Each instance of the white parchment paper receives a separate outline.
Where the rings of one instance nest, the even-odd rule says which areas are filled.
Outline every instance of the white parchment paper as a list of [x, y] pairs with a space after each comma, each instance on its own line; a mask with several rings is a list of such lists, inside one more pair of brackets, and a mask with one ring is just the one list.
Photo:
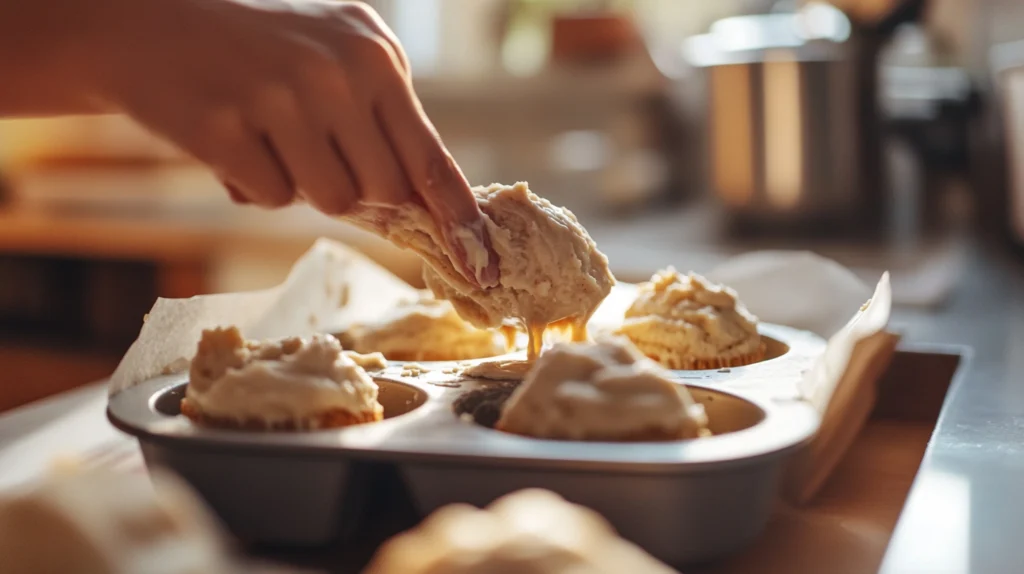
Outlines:
[[185, 371], [203, 330], [219, 326], [237, 325], [246, 337], [256, 339], [307, 335], [316, 332], [335, 331], [353, 322], [374, 318], [391, 308], [401, 299], [415, 296], [416, 290], [358, 252], [334, 241], [321, 238], [295, 264], [283, 284], [264, 291], [207, 295], [183, 299], [159, 299], [148, 314], [137, 339], [131, 346], [112, 376], [110, 390], [112, 394], [158, 375]]
[[[355, 250], [328, 239], [318, 240], [295, 264], [284, 283], [274, 288], [255, 292], [216, 294], [183, 299], [159, 299], [150, 311], [138, 337], [120, 363], [111, 379], [111, 394], [152, 377], [185, 369], [203, 329], [236, 324], [248, 338], [269, 338], [338, 330], [352, 322], [375, 318], [401, 300], [416, 295], [412, 287]], [[736, 289], [741, 299], [761, 321], [808, 330], [826, 338], [838, 333], [871, 295], [871, 290], [850, 271], [831, 260], [806, 252], [763, 251], [750, 253], [730, 259], [708, 273], [708, 277]], [[595, 331], [615, 328], [635, 296], [636, 285], [618, 284], [598, 310], [590, 324]], [[884, 328], [888, 318], [889, 303], [884, 305], [884, 316], [871, 322], [872, 328]], [[862, 326], [855, 335], [863, 338], [871, 333]], [[833, 368], [842, 368], [845, 356]]]

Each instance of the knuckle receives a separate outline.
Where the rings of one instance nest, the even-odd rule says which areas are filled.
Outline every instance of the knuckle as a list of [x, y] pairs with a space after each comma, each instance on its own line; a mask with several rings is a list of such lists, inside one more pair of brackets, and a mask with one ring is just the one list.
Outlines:
[[411, 67], [409, 63], [408, 58], [403, 49], [400, 45], [396, 45], [395, 49], [398, 57], [398, 63], [400, 68], [402, 72], [408, 76], [412, 72]]
[[252, 104], [259, 115], [287, 113], [292, 113], [298, 108], [297, 99], [293, 91], [288, 85], [278, 82], [268, 82], [255, 89], [252, 98]]
[[326, 50], [322, 49], [310, 48], [302, 56], [298, 64], [294, 66], [295, 71], [299, 74], [306, 77], [321, 78], [337, 71], [338, 67], [338, 63], [335, 57]]
[[198, 140], [214, 144], [232, 141], [242, 137], [244, 126], [242, 114], [236, 109], [231, 107], [218, 107], [201, 113], [193, 128]]
[[310, 50], [310, 54], [293, 67], [293, 77], [296, 84], [304, 89], [312, 89], [316, 90], [325, 89], [335, 91], [348, 91], [348, 81], [343, 68], [338, 59], [332, 54], [322, 50]]
[[374, 21], [378, 18], [377, 13], [372, 7], [362, 2], [346, 2], [338, 7], [338, 11], [343, 15], [363, 21]]
[[360, 35], [359, 40], [356, 45], [359, 55], [376, 65], [388, 65], [395, 66], [398, 60], [393, 48], [385, 39], [378, 36], [364, 35]]
[[230, 149], [245, 137], [245, 124], [241, 112], [235, 108], [227, 107], [220, 107], [200, 112], [189, 125], [183, 127], [187, 134], [186, 142], [189, 152], [206, 163], [217, 164], [217, 158], [221, 157], [225, 149]]

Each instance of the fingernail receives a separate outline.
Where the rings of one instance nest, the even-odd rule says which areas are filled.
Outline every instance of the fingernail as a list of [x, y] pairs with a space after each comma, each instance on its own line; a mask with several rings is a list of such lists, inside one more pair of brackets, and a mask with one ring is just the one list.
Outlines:
[[482, 288], [488, 288], [497, 285], [498, 279], [498, 273], [497, 258], [493, 251], [489, 237], [484, 228], [483, 222], [479, 220], [470, 224], [455, 224], [448, 230], [449, 243], [457, 259], [463, 273], [471, 282]]
[[483, 247], [488, 258], [487, 263], [480, 271], [478, 279], [482, 287], [493, 287], [497, 285], [500, 279], [499, 262], [497, 255], [494, 250], [489, 235], [481, 225], [479, 229], [474, 230], [480, 243]]
[[456, 267], [458, 272], [474, 287], [479, 287], [479, 283], [471, 267], [467, 264], [466, 249], [461, 240], [457, 236], [455, 232], [446, 234], [448, 246], [452, 254], [452, 264]]

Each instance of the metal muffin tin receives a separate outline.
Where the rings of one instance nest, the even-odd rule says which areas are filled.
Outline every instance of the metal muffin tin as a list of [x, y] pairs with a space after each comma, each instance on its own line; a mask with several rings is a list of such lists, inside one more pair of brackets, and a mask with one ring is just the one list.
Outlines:
[[730, 381], [764, 379], [764, 384], [792, 384], [824, 348], [824, 341], [811, 334], [779, 326], [761, 325], [770, 347], [767, 360], [750, 366], [712, 371], [673, 371], [673, 376], [706, 406], [715, 436], [693, 440], [621, 443], [554, 441], [510, 435], [462, 420], [451, 409], [455, 399], [489, 383], [452, 374], [453, 368], [473, 362], [419, 363], [430, 370], [417, 376], [403, 376], [406, 364], [394, 363], [375, 375], [387, 418], [381, 422], [313, 432], [254, 432], [200, 428], [178, 413], [187, 375], [160, 376], [111, 397], [107, 413], [114, 426], [137, 437], [147, 464], [169, 468], [187, 479], [239, 538], [250, 543], [309, 546], [326, 544], [361, 528], [373, 499], [365, 494], [379, 471], [398, 472], [420, 516], [453, 502], [483, 505], [504, 494], [528, 487], [547, 488], [601, 513], [625, 536], [662, 560], [675, 565], [704, 561], [735, 551], [754, 539], [767, 522], [786, 457], [811, 438], [819, 422], [814, 410], [800, 401], [764, 399], [765, 393], [729, 390]]

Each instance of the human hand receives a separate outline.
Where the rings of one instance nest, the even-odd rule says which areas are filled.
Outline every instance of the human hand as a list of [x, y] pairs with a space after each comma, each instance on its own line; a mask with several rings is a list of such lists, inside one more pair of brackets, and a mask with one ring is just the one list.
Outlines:
[[[410, 201], [422, 202], [436, 220], [466, 277], [485, 287], [497, 284], [498, 266], [469, 184], [443, 145], [413, 91], [407, 58], [394, 35], [374, 11], [362, 3], [308, 0], [110, 0], [102, 37], [90, 42], [103, 48], [96, 65], [97, 94], [106, 102], [178, 144], [217, 172], [236, 201], [275, 207], [303, 198], [326, 214], [344, 214], [358, 203], [395, 205]], [[474, 242], [488, 255], [483, 265], [466, 260], [479, 251]]]

